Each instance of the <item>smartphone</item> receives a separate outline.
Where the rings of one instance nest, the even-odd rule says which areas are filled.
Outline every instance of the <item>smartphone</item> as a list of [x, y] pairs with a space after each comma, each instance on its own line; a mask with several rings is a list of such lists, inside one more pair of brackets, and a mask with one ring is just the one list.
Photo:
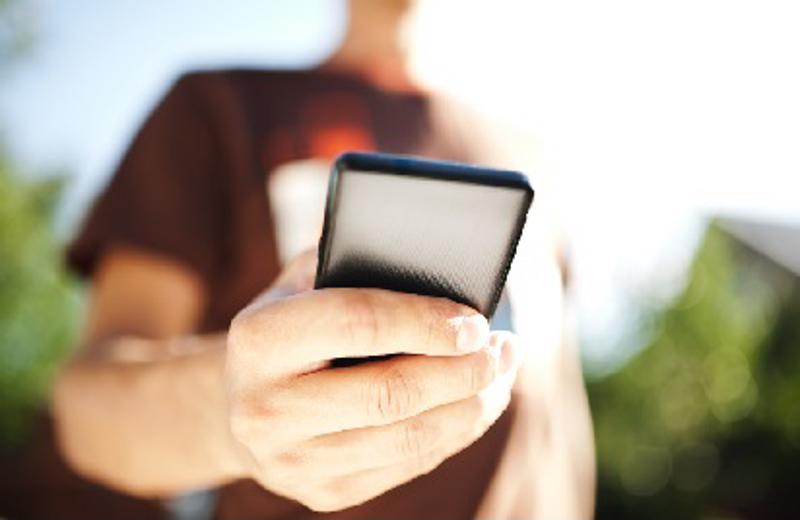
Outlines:
[[534, 196], [534, 191], [525, 175], [518, 172], [396, 155], [350, 152], [342, 155], [335, 160], [330, 174], [315, 286], [319, 288], [338, 287], [376, 288], [447, 298], [471, 306], [490, 319], [495, 311]]

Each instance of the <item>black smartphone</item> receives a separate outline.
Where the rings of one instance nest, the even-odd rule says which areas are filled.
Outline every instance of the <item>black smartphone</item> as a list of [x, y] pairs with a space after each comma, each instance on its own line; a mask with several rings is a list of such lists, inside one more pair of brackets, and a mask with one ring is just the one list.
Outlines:
[[319, 246], [319, 259], [315, 284], [317, 288], [337, 287], [378, 288], [447, 298], [471, 306], [491, 319], [497, 305], [523, 229], [534, 192], [526, 176], [518, 172], [396, 155], [350, 152], [342, 155], [334, 162], [329, 182], [323, 230]]

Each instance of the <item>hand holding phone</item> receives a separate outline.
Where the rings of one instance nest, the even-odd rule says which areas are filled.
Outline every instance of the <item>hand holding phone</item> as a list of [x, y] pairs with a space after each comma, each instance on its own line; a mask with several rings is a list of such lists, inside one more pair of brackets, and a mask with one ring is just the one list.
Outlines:
[[[522, 357], [514, 334], [490, 331], [486, 320], [493, 312], [518, 241], [533, 192], [522, 175], [393, 156], [348, 154], [337, 160], [331, 179], [316, 279], [316, 287], [357, 287], [304, 292], [303, 262], [289, 266], [273, 287], [234, 318], [227, 338], [225, 387], [228, 391], [231, 432], [244, 454], [247, 475], [277, 494], [292, 498], [317, 511], [333, 511], [359, 504], [429, 472], [480, 438], [505, 411]], [[390, 357], [378, 363], [362, 363], [377, 356]], [[470, 478], [446, 473], [431, 478]], [[286, 298], [286, 286], [301, 291]]]

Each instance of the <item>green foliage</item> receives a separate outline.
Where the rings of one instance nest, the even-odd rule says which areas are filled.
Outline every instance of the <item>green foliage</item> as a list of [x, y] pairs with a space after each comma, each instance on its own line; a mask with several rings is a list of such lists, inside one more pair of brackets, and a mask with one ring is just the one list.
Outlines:
[[[54, 369], [74, 342], [80, 302], [77, 284], [66, 273], [62, 265], [61, 248], [52, 232], [51, 219], [61, 188], [61, 180], [24, 181], [15, 168], [4, 148], [0, 145], [0, 397], [0, 447], [11, 446], [23, 440], [33, 414], [45, 404]], [[0, 0], [0, 75], [7, 77], [16, 63], [32, 50], [35, 26], [31, 2]]]
[[22, 440], [32, 414], [45, 402], [55, 365], [68, 353], [69, 346], [74, 343], [80, 300], [76, 282], [68, 276], [62, 265], [61, 249], [51, 230], [52, 213], [60, 188], [60, 181], [25, 182], [15, 174], [7, 157], [0, 150], [0, 396], [0, 446]]
[[598, 516], [610, 518], [685, 518], [736, 513], [760, 516], [793, 511], [792, 479], [800, 468], [800, 411], [795, 402], [800, 390], [800, 285], [797, 278], [731, 239], [716, 226], [711, 226], [691, 270], [689, 285], [675, 303], [652, 317], [651, 344], [617, 373], [589, 385], [596, 432], [599, 469]]

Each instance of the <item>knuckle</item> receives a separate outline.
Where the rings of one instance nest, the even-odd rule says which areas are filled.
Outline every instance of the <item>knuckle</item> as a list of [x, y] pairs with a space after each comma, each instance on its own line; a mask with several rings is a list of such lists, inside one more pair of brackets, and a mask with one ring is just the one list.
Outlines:
[[234, 437], [240, 440], [244, 440], [256, 435], [257, 432], [265, 432], [274, 431], [281, 426], [276, 423], [280, 420], [281, 414], [275, 406], [270, 402], [265, 402], [257, 398], [250, 398], [242, 397], [232, 401], [229, 405], [229, 428]]
[[341, 312], [343, 333], [347, 335], [353, 345], [373, 345], [379, 337], [380, 325], [378, 316], [372, 296], [366, 291], [354, 289], [341, 291], [339, 306], [345, 312]]
[[438, 467], [446, 458], [446, 456], [441, 454], [431, 454], [425, 456], [420, 459], [418, 467], [418, 474], [421, 475], [426, 474], [432, 471]]
[[370, 387], [369, 395], [370, 411], [380, 422], [395, 422], [409, 416], [416, 408], [421, 398], [421, 391], [420, 386], [399, 369], [393, 368], [384, 372], [374, 380]]
[[227, 343], [229, 351], [236, 351], [240, 350], [252, 342], [254, 336], [255, 320], [253, 314], [245, 310], [236, 315], [231, 322], [229, 328], [227, 336]]
[[321, 495], [330, 502], [341, 502], [344, 498], [352, 495], [354, 486], [351, 478], [344, 477], [346, 478], [337, 478], [331, 479], [325, 482], [322, 487]]
[[242, 331], [244, 318], [241, 317], [241, 315], [237, 315], [231, 322], [228, 329], [227, 338], [227, 354], [229, 355], [239, 349], [243, 340], [242, 335], [243, 335]]
[[289, 329], [281, 326], [280, 316], [287, 310], [281, 303], [275, 303], [268, 306], [253, 304], [239, 312], [230, 322], [227, 333], [227, 348], [235, 353], [246, 352], [250, 349], [265, 344], [264, 338], [270, 337], [270, 343], [283, 339]]
[[307, 459], [306, 455], [299, 450], [288, 448], [287, 449], [283, 449], [277, 452], [273, 456], [273, 461], [276, 466], [284, 469], [285, 470], [296, 470], [306, 465]]
[[246, 413], [244, 409], [245, 407], [242, 401], [236, 401], [229, 403], [229, 428], [234, 437], [239, 439], [243, 439], [248, 437], [252, 431], [253, 424], [249, 414]]
[[341, 497], [329, 492], [317, 491], [312, 495], [300, 500], [306, 507], [316, 512], [331, 512], [343, 509], [346, 505]]
[[405, 423], [399, 431], [398, 442], [397, 448], [399, 453], [408, 458], [419, 458], [428, 451], [433, 443], [435, 437], [431, 428], [422, 418], [412, 418]]

